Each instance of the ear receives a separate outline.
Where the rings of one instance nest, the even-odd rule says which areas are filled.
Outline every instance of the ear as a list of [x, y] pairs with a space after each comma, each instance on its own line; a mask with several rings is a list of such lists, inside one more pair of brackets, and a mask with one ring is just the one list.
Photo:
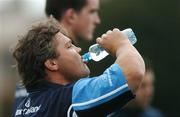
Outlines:
[[67, 10], [64, 15], [65, 21], [66, 21], [71, 24], [74, 24], [72, 23], [76, 22], [77, 16], [77, 12], [73, 9], [71, 8]]
[[57, 60], [51, 59], [47, 59], [49, 60], [46, 60], [44, 64], [47, 69], [51, 71], [55, 71], [59, 69], [59, 67], [56, 61]]

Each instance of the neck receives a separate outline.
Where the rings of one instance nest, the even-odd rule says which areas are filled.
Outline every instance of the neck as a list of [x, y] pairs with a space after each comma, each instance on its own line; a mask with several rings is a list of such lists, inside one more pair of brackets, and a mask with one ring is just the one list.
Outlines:
[[77, 39], [74, 33], [73, 32], [71, 25], [64, 21], [60, 21], [60, 25], [67, 31], [69, 37], [75, 45], [76, 43], [77, 45]]
[[62, 85], [66, 85], [66, 84], [70, 83], [63, 75], [53, 72], [49, 72], [46, 74], [48, 74], [46, 78], [47, 81], [58, 84]]

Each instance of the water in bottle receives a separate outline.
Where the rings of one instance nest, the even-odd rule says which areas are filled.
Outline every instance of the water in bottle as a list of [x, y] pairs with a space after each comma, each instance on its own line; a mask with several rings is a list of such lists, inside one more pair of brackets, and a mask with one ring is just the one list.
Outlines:
[[[106, 57], [106, 56], [110, 54], [108, 53], [98, 44], [95, 44], [91, 46], [90, 45], [89, 52], [85, 53], [82, 57], [83, 57], [83, 61], [88, 61], [90, 60], [99, 61]], [[137, 39], [134, 33], [131, 28], [129, 28], [122, 31], [122, 33], [124, 33], [128, 38], [132, 45], [136, 43], [137, 41]]]

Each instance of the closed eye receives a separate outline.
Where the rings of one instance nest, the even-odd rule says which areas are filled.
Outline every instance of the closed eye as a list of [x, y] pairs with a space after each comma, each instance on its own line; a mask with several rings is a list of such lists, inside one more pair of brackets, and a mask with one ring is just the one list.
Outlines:
[[67, 46], [67, 48], [69, 48], [73, 47], [72, 43], [69, 43]]
[[71, 41], [72, 40], [68, 41], [65, 45], [66, 48], [70, 48], [74, 46], [73, 45]]

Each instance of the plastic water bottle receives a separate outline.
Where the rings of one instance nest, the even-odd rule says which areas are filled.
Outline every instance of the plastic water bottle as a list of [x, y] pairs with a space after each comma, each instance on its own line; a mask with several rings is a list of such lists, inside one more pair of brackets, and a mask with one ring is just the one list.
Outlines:
[[[88, 61], [90, 60], [99, 61], [103, 59], [110, 54], [108, 53], [98, 44], [95, 44], [91, 46], [90, 45], [89, 52], [85, 53], [82, 57], [83, 57], [83, 61]], [[128, 38], [132, 45], [134, 45], [137, 41], [137, 39], [134, 33], [131, 28], [128, 28], [122, 31]]]

